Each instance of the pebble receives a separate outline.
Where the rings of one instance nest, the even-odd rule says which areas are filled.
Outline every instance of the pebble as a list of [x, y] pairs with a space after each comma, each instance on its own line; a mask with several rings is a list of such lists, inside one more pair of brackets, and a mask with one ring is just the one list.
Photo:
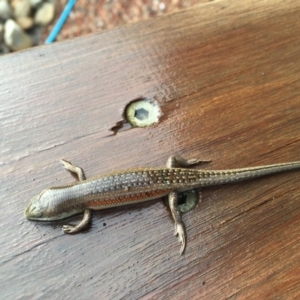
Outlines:
[[14, 12], [14, 16], [16, 19], [19, 18], [25, 17], [29, 17], [31, 12], [31, 6], [29, 0], [13, 0], [11, 1], [11, 5], [12, 7]]
[[20, 26], [22, 29], [27, 30], [31, 28], [32, 27], [34, 23], [32, 18], [28, 17], [23, 17], [21, 18], [17, 18], [16, 21]]
[[29, 0], [32, 7], [34, 8], [38, 8], [38, 6], [40, 6], [43, 1], [44, 0]]
[[0, 44], [3, 40], [4, 28], [4, 25], [0, 23]]
[[55, 14], [55, 10], [56, 0], [0, 0], [0, 55], [13, 51], [22, 50], [37, 44], [41, 43], [41, 39], [43, 27], [49, 25], [54, 18]]
[[9, 19], [12, 15], [12, 11], [10, 6], [7, 0], [0, 0], [0, 19], [4, 20]]
[[11, 19], [10, 19], [6, 21], [4, 28], [5, 32], [4, 33], [4, 39], [5, 43], [10, 49], [15, 51], [22, 50], [28, 48], [32, 46], [32, 40], [15, 21]]
[[10, 50], [4, 43], [0, 43], [0, 55], [2, 55], [6, 54], [10, 52]]
[[44, 2], [41, 6], [36, 12], [34, 18], [34, 23], [38, 25], [46, 26], [51, 22], [54, 17], [55, 11], [55, 7], [54, 3]]

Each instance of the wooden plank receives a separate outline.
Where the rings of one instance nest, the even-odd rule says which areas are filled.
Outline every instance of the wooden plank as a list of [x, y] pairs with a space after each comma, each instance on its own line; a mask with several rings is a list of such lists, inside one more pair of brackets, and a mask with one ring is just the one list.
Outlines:
[[[168, 212], [160, 201], [113, 209], [94, 213], [92, 227], [85, 233], [71, 236], [63, 234], [61, 227], [66, 221], [49, 223], [28, 222], [22, 214], [30, 199], [45, 188], [71, 182], [70, 175], [59, 166], [58, 160], [63, 157], [83, 167], [88, 177], [101, 173], [132, 167], [164, 165], [170, 154], [213, 159], [208, 168], [220, 169], [242, 167], [299, 160], [300, 112], [300, 3], [296, 1], [225, 1], [216, 1], [174, 14], [109, 31], [1, 57], [0, 119], [1, 129], [0, 234], [1, 298], [6, 299], [74, 299], [229, 299], [295, 299], [300, 297], [299, 275], [300, 271], [300, 191], [297, 171], [236, 184], [203, 189], [200, 202], [194, 210], [184, 215], [188, 237], [187, 251], [183, 257], [179, 255], [179, 245], [173, 234], [173, 224]], [[124, 107], [131, 101], [140, 97], [156, 99], [164, 115], [157, 125], [144, 129], [132, 129], [112, 135], [109, 130], [121, 119]], [[70, 221], [77, 222], [80, 216]]]

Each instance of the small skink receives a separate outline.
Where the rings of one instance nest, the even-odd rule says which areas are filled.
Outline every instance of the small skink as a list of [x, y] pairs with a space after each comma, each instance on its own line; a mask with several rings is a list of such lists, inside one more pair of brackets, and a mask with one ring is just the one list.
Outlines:
[[300, 169], [300, 162], [294, 162], [228, 170], [200, 170], [185, 168], [203, 162], [203, 161], [195, 159], [187, 160], [179, 156], [172, 156], [168, 159], [166, 167], [158, 168], [142, 168], [122, 171], [106, 174], [86, 180], [84, 173], [82, 169], [65, 160], [60, 160], [65, 169], [78, 176], [79, 181], [69, 185], [49, 188], [45, 190], [37, 196], [33, 198], [25, 211], [25, 216], [30, 220], [49, 221], [62, 219], [78, 213], [84, 213], [82, 221], [75, 226], [69, 225], [64, 225], [63, 229], [65, 233], [76, 233], [87, 227], [91, 220], [91, 210], [100, 210], [113, 207], [137, 203], [155, 199], [168, 195], [169, 206], [175, 223], [175, 235], [178, 235], [181, 246], [180, 253], [183, 254], [186, 247], [186, 233], [185, 228], [178, 205], [178, 193], [192, 189], [235, 182], [296, 169]]

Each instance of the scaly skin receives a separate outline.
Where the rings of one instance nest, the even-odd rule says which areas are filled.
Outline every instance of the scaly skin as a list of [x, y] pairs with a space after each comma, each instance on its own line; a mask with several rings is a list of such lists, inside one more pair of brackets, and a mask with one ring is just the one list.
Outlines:
[[295, 162], [240, 169], [226, 170], [197, 170], [180, 168], [200, 163], [200, 160], [187, 160], [178, 156], [171, 156], [168, 161], [166, 168], [145, 168], [129, 170], [111, 173], [96, 177], [86, 180], [83, 170], [62, 159], [61, 162], [66, 169], [71, 172], [77, 174], [80, 181], [70, 185], [50, 188], [45, 190], [40, 194], [32, 199], [25, 211], [27, 219], [46, 221], [62, 219], [77, 213], [84, 212], [84, 216], [81, 222], [75, 226], [69, 225], [64, 225], [63, 229], [65, 233], [75, 233], [80, 231], [85, 228], [91, 222], [91, 210], [99, 210], [117, 206], [127, 205], [159, 198], [168, 195], [171, 212], [175, 223], [175, 235], [179, 235], [179, 240], [182, 245], [180, 252], [183, 255], [186, 245], [186, 238], [185, 227], [179, 210], [177, 204], [177, 194], [184, 191], [202, 187], [230, 183], [296, 169], [300, 169], [300, 162]]

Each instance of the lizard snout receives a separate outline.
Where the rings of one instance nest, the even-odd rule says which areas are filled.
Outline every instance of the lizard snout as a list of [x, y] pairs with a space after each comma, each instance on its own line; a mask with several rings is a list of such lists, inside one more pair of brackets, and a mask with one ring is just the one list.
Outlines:
[[25, 210], [25, 214], [26, 218], [34, 220], [38, 220], [42, 218], [43, 218], [43, 213], [39, 205], [38, 201], [40, 197], [39, 198], [39, 194], [38, 196], [34, 197], [29, 204]]

